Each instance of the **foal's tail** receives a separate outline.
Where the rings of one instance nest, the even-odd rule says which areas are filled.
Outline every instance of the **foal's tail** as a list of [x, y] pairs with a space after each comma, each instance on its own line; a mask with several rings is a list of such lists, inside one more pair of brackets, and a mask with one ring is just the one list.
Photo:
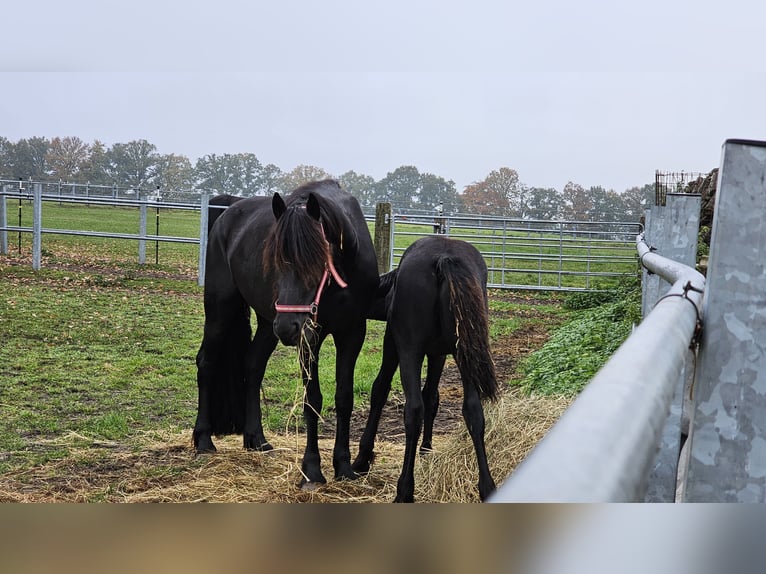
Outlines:
[[457, 338], [455, 359], [463, 380], [477, 389], [482, 398], [496, 399], [498, 390], [494, 365], [490, 350], [488, 309], [485, 289], [480, 280], [461, 259], [443, 255], [436, 261], [437, 274], [441, 281], [440, 293], [448, 292], [448, 297], [441, 297], [441, 322], [444, 327], [453, 328]]

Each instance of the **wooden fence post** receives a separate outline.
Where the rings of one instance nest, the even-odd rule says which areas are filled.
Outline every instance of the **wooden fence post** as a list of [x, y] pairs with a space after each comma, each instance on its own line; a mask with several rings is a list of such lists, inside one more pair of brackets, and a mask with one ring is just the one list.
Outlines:
[[379, 275], [388, 272], [391, 268], [391, 248], [392, 211], [390, 203], [378, 203], [376, 206], [376, 213], [374, 235], [374, 246], [376, 255]]

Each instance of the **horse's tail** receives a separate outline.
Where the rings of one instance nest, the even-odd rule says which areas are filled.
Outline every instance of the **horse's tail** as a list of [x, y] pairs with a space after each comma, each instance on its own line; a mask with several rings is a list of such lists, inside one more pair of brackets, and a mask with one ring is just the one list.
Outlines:
[[213, 435], [240, 434], [244, 432], [246, 400], [245, 369], [245, 362], [252, 337], [249, 307], [243, 303], [242, 307], [232, 311], [227, 317], [216, 344], [219, 350], [214, 384], [210, 391], [210, 406], [212, 431]]
[[436, 263], [437, 275], [440, 279], [440, 306], [441, 320], [443, 327], [453, 329], [457, 337], [455, 359], [463, 380], [477, 389], [481, 397], [493, 399], [499, 394], [494, 364], [490, 351], [489, 332], [489, 319], [486, 292], [480, 280], [462, 260], [448, 255], [442, 255]]

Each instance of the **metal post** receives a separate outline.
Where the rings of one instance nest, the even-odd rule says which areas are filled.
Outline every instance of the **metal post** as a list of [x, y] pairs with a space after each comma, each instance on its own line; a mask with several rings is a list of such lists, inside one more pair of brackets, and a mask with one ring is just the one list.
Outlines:
[[144, 193], [140, 191], [138, 191], [140, 203], [139, 210], [139, 234], [141, 238], [138, 243], [139, 255], [138, 253], [139, 260], [139, 264], [144, 265], [146, 262], [146, 245], [147, 217], [147, 199]]
[[[651, 214], [647, 219], [647, 224], [646, 239], [650, 247], [658, 251], [661, 255], [665, 256], [665, 248], [666, 242], [664, 221], [666, 210], [666, 206], [651, 206]], [[668, 290], [669, 284], [655, 274], [648, 274], [646, 277], [646, 284], [645, 297], [643, 301], [643, 316], [646, 317], [662, 295]]]
[[200, 216], [200, 237], [199, 252], [198, 275], [198, 285], [204, 287], [206, 266], [206, 255], [208, 239], [209, 202], [209, 194], [206, 190], [201, 193]]
[[[695, 359], [694, 352], [688, 350], [684, 367], [676, 385], [674, 396], [663, 432], [659, 451], [652, 466], [645, 501], [650, 502], [674, 502], [676, 492], [676, 481], [682, 437], [688, 434], [689, 428], [688, 420], [684, 416], [684, 396], [688, 395], [691, 385]], [[664, 220], [666, 241], [661, 254], [669, 259], [693, 269], [696, 263], [697, 236], [699, 231], [701, 200], [700, 195], [682, 194], [667, 194]], [[686, 414], [690, 410], [687, 405]]]
[[[22, 202], [23, 182], [22, 178], [19, 178], [19, 184], [18, 213], [18, 227], [21, 228], [22, 224]], [[22, 237], [22, 233], [20, 228], [17, 235], [18, 243], [18, 254], [21, 255], [22, 251], [21, 243]]]
[[[6, 196], [2, 195], [0, 198], [0, 253], [4, 255], [8, 255], [8, 235], [5, 229], [7, 226], [7, 205]], [[9, 186], [5, 185], [2, 190], [4, 194], [9, 192]]]
[[[157, 203], [156, 208], [156, 230], [155, 235], [159, 237], [160, 225], [160, 209], [159, 205], [160, 197], [160, 187], [157, 185], [155, 199]], [[158, 262], [159, 241], [157, 239], [155, 242], [155, 263], [157, 266]]]
[[41, 268], [41, 260], [42, 212], [42, 185], [39, 183], [34, 184], [33, 201], [33, 225], [32, 248], [32, 265], [35, 272]]
[[699, 350], [699, 360], [694, 388], [695, 408], [692, 424], [690, 457], [684, 499], [689, 502], [766, 502], [766, 314], [763, 303], [766, 286], [766, 275], [763, 271], [766, 237], [763, 233], [763, 220], [766, 214], [766, 142], [728, 140], [724, 143], [718, 181], [707, 276], [707, 287], [703, 301], [705, 322]]
[[[641, 282], [642, 293], [641, 304], [642, 318], [647, 316], [651, 309], [648, 303], [649, 281], [650, 273], [645, 267], [641, 266], [641, 271], [642, 275]], [[646, 233], [651, 225], [652, 209], [646, 207], [645, 211], [644, 222], [644, 229]]]

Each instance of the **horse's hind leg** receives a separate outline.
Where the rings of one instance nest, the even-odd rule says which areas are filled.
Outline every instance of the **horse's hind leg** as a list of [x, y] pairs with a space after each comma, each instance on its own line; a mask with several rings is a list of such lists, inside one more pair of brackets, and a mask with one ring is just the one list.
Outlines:
[[446, 359], [446, 355], [428, 355], [427, 360], [427, 371], [426, 382], [422, 390], [424, 405], [424, 419], [423, 438], [420, 449], [420, 454], [425, 454], [432, 451], [433, 426], [439, 404], [439, 392], [438, 387], [439, 383]]
[[[474, 386], [463, 384], [464, 398], [462, 413], [476, 452], [479, 474], [478, 490], [481, 501], [485, 501], [497, 488], [491, 476], [487, 460], [484, 438], [485, 426], [485, 419], [480, 397], [477, 389]], [[464, 382], [467, 377], [463, 377]]]
[[259, 317], [258, 324], [253, 340], [248, 350], [248, 355], [246, 359], [246, 394], [245, 421], [243, 433], [243, 445], [245, 449], [264, 451], [273, 450], [272, 445], [266, 440], [263, 429], [260, 397], [260, 393], [267, 363], [277, 344], [278, 340], [273, 331], [271, 321], [263, 320]]
[[393, 340], [388, 329], [386, 329], [383, 344], [383, 355], [380, 369], [372, 385], [370, 403], [370, 410], [367, 423], [359, 443], [359, 452], [352, 465], [352, 469], [358, 473], [368, 473], [375, 456], [374, 449], [374, 444], [382, 412], [390, 392], [392, 379], [398, 367], [398, 358]]
[[193, 433], [193, 443], [196, 451], [200, 453], [215, 452], [216, 448], [212, 440], [211, 405], [211, 388], [214, 378], [212, 362], [208, 359], [208, 355], [215, 352], [210, 347], [210, 343], [204, 340], [196, 356], [197, 370], [198, 398], [198, 411]]
[[229, 434], [242, 432], [244, 420], [244, 359], [251, 341], [250, 311], [243, 299], [236, 293], [229, 293], [227, 297], [218, 293], [213, 294], [205, 293], [205, 319], [203, 339], [197, 355], [198, 412], [193, 433], [194, 447], [200, 453], [216, 451], [211, 434]]
[[423, 398], [420, 386], [420, 375], [424, 356], [415, 357], [412, 352], [406, 357], [400, 354], [400, 372], [402, 385], [405, 396], [405, 410], [404, 414], [406, 441], [403, 468], [397, 484], [397, 491], [395, 502], [414, 502], [414, 468], [418, 442], [423, 422], [423, 415], [424, 411]]
[[198, 453], [216, 452], [212, 437], [214, 427], [220, 427], [220, 423], [217, 419], [221, 417], [220, 408], [222, 401], [220, 395], [227, 386], [221, 384], [221, 380], [228, 376], [230, 365], [224, 365], [225, 329], [220, 323], [207, 318], [204, 329], [203, 340], [196, 356], [198, 395], [198, 407], [197, 416], [193, 432], [193, 443]]

